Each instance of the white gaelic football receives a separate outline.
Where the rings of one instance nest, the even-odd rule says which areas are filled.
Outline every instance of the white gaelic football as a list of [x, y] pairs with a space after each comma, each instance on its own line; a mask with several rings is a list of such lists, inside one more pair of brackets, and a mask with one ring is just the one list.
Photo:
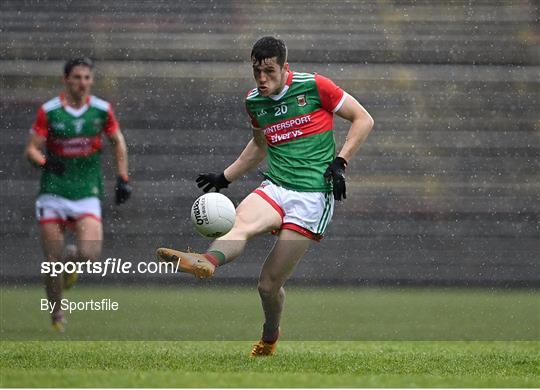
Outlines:
[[231, 230], [234, 224], [236, 215], [235, 208], [231, 200], [224, 195], [219, 193], [212, 192], [203, 195], [196, 199], [191, 208], [191, 219], [197, 232], [206, 237], [210, 237], [214, 238], [222, 236]]

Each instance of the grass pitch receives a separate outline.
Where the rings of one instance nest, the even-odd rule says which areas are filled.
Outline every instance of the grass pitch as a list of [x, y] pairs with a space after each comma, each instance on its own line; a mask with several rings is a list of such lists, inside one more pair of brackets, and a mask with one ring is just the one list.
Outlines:
[[256, 290], [245, 288], [106, 287], [86, 286], [82, 283], [65, 295], [72, 300], [109, 297], [119, 301], [119, 312], [75, 312], [70, 315], [66, 334], [50, 333], [47, 314], [39, 310], [39, 301], [43, 293], [41, 287], [2, 287], [1, 310], [0, 386], [5, 387], [357, 387], [445, 387], [540, 387], [540, 372], [538, 294], [533, 291], [509, 291], [434, 289], [289, 289], [283, 323], [284, 333], [275, 358], [253, 359], [249, 357], [250, 345], [259, 337], [262, 317]]
[[254, 359], [248, 357], [250, 342], [166, 342], [118, 341], [114, 342], [3, 342], [1, 353], [1, 386], [6, 387], [133, 387], [340, 387], [345, 386], [364, 387], [413, 387], [417, 386], [444, 387], [534, 387], [540, 385], [538, 343], [532, 342], [284, 342], [280, 343], [279, 354], [272, 358]]
[[[491, 341], [540, 340], [540, 301], [538, 292], [521, 290], [410, 289], [324, 288], [307, 288], [289, 287], [287, 293], [283, 322], [283, 339], [299, 341], [325, 340], [330, 341], [347, 341], [390, 340], [417, 341], [448, 340]], [[1, 294], [0, 323], [3, 338], [9, 340], [112, 340], [253, 341], [259, 337], [263, 319], [259, 296], [255, 287], [249, 288], [219, 287], [205, 282], [202, 287], [146, 286], [102, 286], [80, 283], [63, 296], [75, 302], [108, 298], [119, 302], [119, 311], [77, 311], [66, 315], [69, 322], [66, 334], [50, 334], [48, 313], [40, 310], [40, 300], [45, 297], [41, 286], [23, 287], [0, 287]]]

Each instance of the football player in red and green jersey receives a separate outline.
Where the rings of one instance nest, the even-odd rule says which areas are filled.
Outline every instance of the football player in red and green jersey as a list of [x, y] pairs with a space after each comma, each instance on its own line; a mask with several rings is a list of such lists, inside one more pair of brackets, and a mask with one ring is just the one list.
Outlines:
[[[47, 261], [94, 261], [99, 258], [102, 246], [101, 200], [103, 195], [103, 182], [100, 162], [103, 133], [110, 140], [114, 152], [118, 177], [115, 188], [117, 205], [124, 202], [130, 197], [131, 188], [128, 182], [127, 150], [125, 141], [110, 104], [90, 94], [93, 82], [92, 61], [85, 58], [77, 58], [67, 62], [64, 67], [64, 92], [42, 105], [39, 109], [26, 146], [25, 154], [29, 161], [42, 169], [40, 188], [36, 204], [36, 214], [40, 227], [42, 247]], [[46, 276], [46, 291], [52, 310], [52, 324], [54, 329], [63, 331], [65, 320], [60, 305], [63, 289], [68, 288], [75, 282], [77, 273], [56, 277]], [[64, 230], [66, 226], [73, 228], [76, 238], [77, 246], [67, 246], [64, 254]]]
[[[238, 158], [221, 173], [201, 174], [196, 180], [205, 193], [214, 187], [217, 192], [255, 167], [266, 157], [269, 169], [265, 174], [266, 180], [239, 204], [234, 227], [230, 232], [214, 241], [207, 252], [202, 254], [182, 252], [162, 247], [157, 250], [157, 257], [162, 261], [177, 263], [182, 270], [201, 278], [212, 277], [217, 267], [233, 260], [243, 252], [246, 242], [256, 235], [277, 231], [277, 241], [264, 263], [260, 274], [258, 288], [265, 316], [261, 340], [252, 347], [251, 356], [274, 355], [280, 331], [280, 323], [285, 294], [283, 286], [312, 240], [320, 241], [331, 219], [335, 200], [346, 199], [345, 172], [348, 163], [370, 132], [374, 122], [368, 112], [352, 97], [327, 78], [316, 74], [293, 72], [287, 62], [287, 50], [283, 41], [272, 37], [263, 37], [255, 43], [251, 53], [253, 72], [257, 87], [248, 92], [246, 106], [253, 129], [253, 137]], [[334, 113], [351, 122], [346, 141], [337, 155], [333, 131]]]

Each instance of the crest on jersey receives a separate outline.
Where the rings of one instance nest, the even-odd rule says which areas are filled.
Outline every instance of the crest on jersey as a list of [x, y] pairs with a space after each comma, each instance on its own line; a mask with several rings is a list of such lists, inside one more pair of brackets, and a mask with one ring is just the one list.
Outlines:
[[83, 119], [77, 119], [73, 121], [73, 123], [75, 127], [75, 131], [77, 134], [81, 133], [81, 132], [83, 128], [83, 124], [84, 126], [85, 120]]
[[304, 94], [300, 95], [299, 95], [296, 97], [297, 99], [298, 106], [302, 107], [306, 105], [307, 103], [306, 98]]
[[98, 132], [102, 129], [103, 125], [103, 121], [101, 119], [97, 118], [96, 117], [93, 121], [93, 125], [96, 131]]

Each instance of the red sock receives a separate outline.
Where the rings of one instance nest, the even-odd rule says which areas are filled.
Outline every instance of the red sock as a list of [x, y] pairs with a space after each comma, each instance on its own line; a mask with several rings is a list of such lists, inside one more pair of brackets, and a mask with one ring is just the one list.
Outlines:
[[210, 250], [204, 254], [205, 258], [209, 261], [216, 267], [217, 267], [226, 263], [227, 263], [226, 256], [221, 251], [215, 250]]
[[218, 258], [214, 255], [209, 253], [206, 253], [202, 255], [217, 268], [219, 266], [219, 262]]

